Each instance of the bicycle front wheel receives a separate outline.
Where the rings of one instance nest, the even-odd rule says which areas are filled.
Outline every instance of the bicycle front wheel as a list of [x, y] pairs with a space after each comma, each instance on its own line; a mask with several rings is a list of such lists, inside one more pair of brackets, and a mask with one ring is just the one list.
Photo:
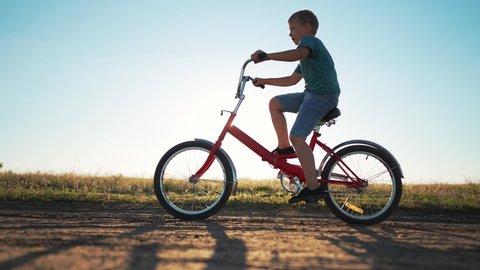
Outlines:
[[330, 194], [324, 199], [330, 210], [339, 218], [349, 223], [358, 224], [375, 224], [387, 219], [398, 205], [401, 197], [402, 191], [401, 173], [395, 162], [384, 152], [374, 147], [362, 145], [353, 145], [339, 150], [336, 154], [343, 162], [349, 168], [361, 179], [366, 181], [366, 186], [356, 188], [346, 185], [346, 181], [350, 181], [347, 176], [341, 163], [334, 157], [330, 158], [326, 164], [322, 172], [322, 179], [326, 179], [344, 181], [340, 184], [321, 184]]
[[213, 145], [200, 141], [188, 141], [175, 146], [165, 153], [158, 164], [155, 172], [154, 181], [154, 189], [158, 200], [162, 206], [167, 212], [180, 219], [205, 219], [217, 213], [226, 203], [232, 191], [233, 183], [233, 171], [227, 158], [221, 151], [217, 151], [213, 163], [204, 175], [199, 179], [191, 180], [191, 176], [196, 173], [206, 160]]

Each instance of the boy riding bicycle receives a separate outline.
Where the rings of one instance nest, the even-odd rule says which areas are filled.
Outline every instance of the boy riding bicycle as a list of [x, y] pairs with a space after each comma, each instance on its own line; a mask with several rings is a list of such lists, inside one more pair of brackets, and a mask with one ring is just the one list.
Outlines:
[[[314, 13], [308, 10], [304, 10], [293, 13], [288, 21], [290, 31], [289, 35], [297, 47], [296, 49], [273, 53], [265, 53], [259, 50], [251, 55], [252, 60], [256, 63], [269, 60], [293, 62], [300, 61], [293, 73], [289, 76], [278, 78], [255, 78], [255, 86], [271, 85], [276, 86], [291, 86], [296, 84], [303, 78], [305, 82], [305, 90], [300, 93], [287, 94], [276, 96], [270, 100], [269, 106], [272, 122], [278, 138], [278, 147], [273, 151], [281, 155], [296, 153], [302, 167], [306, 181], [306, 187], [297, 195], [292, 197], [288, 203], [292, 203], [324, 197], [327, 193], [320, 187], [317, 177], [313, 153], [305, 140], [320, 120], [331, 110], [337, 106], [340, 89], [333, 60], [323, 43], [315, 37], [319, 23]], [[284, 112], [298, 113], [289, 137]]]

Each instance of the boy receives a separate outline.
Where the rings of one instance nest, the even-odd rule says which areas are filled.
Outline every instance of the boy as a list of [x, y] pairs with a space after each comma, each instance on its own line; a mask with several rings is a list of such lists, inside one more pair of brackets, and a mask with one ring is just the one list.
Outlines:
[[[289, 76], [278, 78], [255, 78], [255, 86], [269, 85], [278, 86], [291, 86], [296, 84], [303, 78], [305, 82], [305, 88], [304, 92], [276, 96], [270, 100], [269, 106], [271, 117], [278, 140], [278, 147], [273, 151], [279, 154], [292, 154], [296, 152], [304, 173], [306, 181], [306, 188], [290, 199], [288, 203], [295, 203], [305, 200], [317, 199], [325, 196], [325, 191], [321, 189], [317, 177], [313, 153], [305, 140], [321, 118], [337, 106], [340, 90], [333, 61], [329, 53], [321, 41], [315, 37], [319, 23], [314, 13], [308, 10], [303, 10], [292, 14], [288, 21], [290, 31], [289, 35], [298, 48], [281, 52], [266, 54], [260, 50], [250, 55], [255, 64], [266, 60], [285, 61], [301, 61], [294, 72]], [[296, 119], [289, 136], [284, 112], [298, 113]], [[258, 57], [263, 54], [263, 58]]]

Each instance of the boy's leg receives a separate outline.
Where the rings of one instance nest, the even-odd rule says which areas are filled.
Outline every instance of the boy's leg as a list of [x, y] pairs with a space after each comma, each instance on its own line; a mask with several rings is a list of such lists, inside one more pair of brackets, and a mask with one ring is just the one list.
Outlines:
[[284, 115], [281, 104], [277, 97], [275, 97], [270, 100], [269, 107], [270, 112], [273, 125], [277, 135], [278, 141], [278, 148], [286, 148], [290, 147], [290, 143], [288, 134], [288, 130], [285, 116]]
[[[338, 96], [328, 95], [318, 95], [306, 92], [303, 102], [298, 112], [297, 117], [290, 133], [290, 139], [294, 147], [303, 170], [308, 190], [316, 190], [319, 188], [319, 184], [316, 173], [313, 152], [305, 140], [311, 132], [320, 119], [338, 104]], [[309, 196], [309, 191], [305, 190], [305, 194]], [[297, 197], [302, 197], [300, 193]], [[294, 203], [299, 200], [293, 200]]]
[[312, 150], [303, 138], [298, 136], [292, 135], [290, 139], [294, 147], [304, 173], [307, 188], [312, 189], [312, 190], [318, 188], [320, 184], [317, 179], [314, 157]]
[[277, 135], [278, 141], [278, 148], [282, 149], [290, 147], [290, 143], [287, 124], [284, 112], [290, 112], [297, 113], [304, 99], [304, 92], [300, 93], [291, 93], [277, 96], [271, 99], [269, 104], [269, 108], [273, 125]]
[[313, 153], [311, 149], [306, 142], [304, 138], [299, 136], [291, 135], [290, 138], [294, 147], [303, 170], [306, 181], [306, 187], [293, 197], [289, 199], [288, 203], [297, 203], [301, 201], [305, 201], [308, 202], [312, 200], [316, 200], [327, 196], [325, 191], [321, 188], [317, 178]]

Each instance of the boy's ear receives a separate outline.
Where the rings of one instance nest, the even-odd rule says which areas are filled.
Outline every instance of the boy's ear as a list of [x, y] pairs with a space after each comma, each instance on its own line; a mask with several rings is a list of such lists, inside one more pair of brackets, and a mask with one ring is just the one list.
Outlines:
[[306, 23], [305, 25], [307, 28], [308, 32], [312, 33], [313, 32], [313, 28], [310, 23]]

